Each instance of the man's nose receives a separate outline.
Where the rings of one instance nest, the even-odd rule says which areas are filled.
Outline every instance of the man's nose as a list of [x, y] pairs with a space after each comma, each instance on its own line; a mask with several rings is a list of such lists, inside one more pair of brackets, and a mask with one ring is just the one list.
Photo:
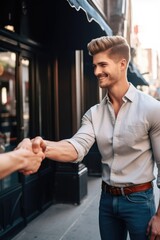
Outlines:
[[94, 73], [96, 77], [97, 76], [102, 73], [100, 67], [96, 66], [94, 69]]

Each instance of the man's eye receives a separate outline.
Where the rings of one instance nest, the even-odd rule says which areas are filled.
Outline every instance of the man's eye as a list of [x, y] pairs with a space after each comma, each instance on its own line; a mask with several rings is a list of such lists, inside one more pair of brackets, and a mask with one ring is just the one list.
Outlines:
[[102, 66], [100, 67], [106, 67], [108, 65], [105, 63], [100, 65]]

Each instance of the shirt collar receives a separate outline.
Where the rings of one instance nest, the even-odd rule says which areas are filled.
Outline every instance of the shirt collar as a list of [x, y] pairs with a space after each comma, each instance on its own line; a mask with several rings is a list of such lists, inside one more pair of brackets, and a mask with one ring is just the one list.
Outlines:
[[[124, 101], [128, 100], [132, 102], [133, 102], [137, 89], [134, 87], [132, 83], [129, 83], [129, 88], [125, 95], [124, 95], [123, 99]], [[102, 101], [104, 100], [105, 103], [110, 101], [108, 94], [108, 90], [106, 93], [106, 95]]]
[[128, 90], [124, 96], [124, 99], [127, 99], [131, 101], [132, 102], [133, 102], [137, 89], [134, 87], [132, 83], [129, 83], [130, 85]]

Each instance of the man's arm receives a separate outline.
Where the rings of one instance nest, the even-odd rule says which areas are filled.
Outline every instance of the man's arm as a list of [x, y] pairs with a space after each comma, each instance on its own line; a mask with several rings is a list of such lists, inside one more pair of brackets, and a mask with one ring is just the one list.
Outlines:
[[[158, 188], [160, 184], [160, 175], [159, 177], [160, 171], [160, 153], [159, 149], [160, 135], [160, 104], [158, 100], [152, 109], [150, 109], [150, 115], [149, 115], [152, 126], [149, 132], [150, 140], [152, 148], [152, 152], [153, 154], [154, 160], [158, 168], [157, 184]], [[159, 204], [157, 208], [157, 210], [155, 214], [151, 219], [148, 225], [147, 232], [147, 234], [151, 237], [148, 239], [153, 240], [160, 240], [160, 201], [159, 199]], [[154, 113], [156, 112], [157, 114]]]
[[34, 153], [38, 153], [41, 149], [45, 152], [45, 156], [50, 159], [53, 160], [55, 160], [61, 162], [74, 162], [78, 157], [77, 151], [76, 150], [72, 144], [64, 140], [55, 142], [56, 141], [52, 141], [44, 140], [40, 137], [39, 136], [31, 140], [32, 142], [32, 148]]
[[151, 237], [148, 239], [153, 240], [160, 240], [160, 203], [159, 201], [159, 206], [158, 206], [156, 214], [152, 217], [148, 225], [147, 231], [147, 235], [148, 235]]

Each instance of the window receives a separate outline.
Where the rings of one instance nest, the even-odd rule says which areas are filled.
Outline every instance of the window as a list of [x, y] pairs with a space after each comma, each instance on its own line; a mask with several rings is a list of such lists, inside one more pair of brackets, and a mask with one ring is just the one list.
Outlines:
[[[29, 135], [29, 74], [29, 60], [26, 58], [20, 58], [20, 66], [19, 76], [17, 76], [16, 59], [18, 55], [16, 53], [2, 49], [0, 49], [0, 152], [5, 152], [12, 151], [17, 145], [20, 138], [28, 137]], [[13, 186], [19, 182], [18, 171], [6, 177], [0, 181], [0, 191], [1, 191]]]
[[[0, 152], [5, 152], [13, 150], [15, 148], [17, 141], [17, 120], [16, 115], [17, 117], [16, 108], [16, 95], [15, 82], [16, 76], [15, 78], [16, 72], [16, 54], [13, 52], [7, 51], [3, 49], [0, 49]], [[13, 185], [18, 182], [18, 175], [19, 174], [15, 173], [11, 175], [0, 181], [0, 190], [3, 190]]]
[[1, 49], [0, 54], [0, 133], [1, 151], [3, 151], [3, 146], [5, 147], [5, 151], [9, 151], [13, 149], [15, 147], [17, 138], [17, 130], [16, 109], [16, 99], [15, 82], [15, 78], [16, 58], [16, 54], [13, 52], [6, 51]]

